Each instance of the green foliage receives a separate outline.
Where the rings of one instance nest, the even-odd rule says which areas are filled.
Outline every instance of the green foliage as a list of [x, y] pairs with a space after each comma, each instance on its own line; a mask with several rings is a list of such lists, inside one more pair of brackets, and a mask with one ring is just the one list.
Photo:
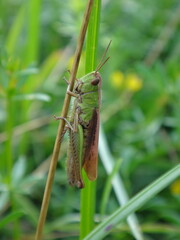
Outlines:
[[[180, 58], [179, 37], [179, 16], [180, 6], [177, 0], [144, 1], [126, 0], [119, 1], [107, 0], [102, 3], [101, 9], [100, 32], [97, 46], [97, 36], [93, 38], [88, 37], [87, 44], [88, 51], [98, 56], [97, 64], [111, 39], [112, 43], [108, 53], [110, 59], [100, 71], [103, 79], [101, 120], [103, 125], [110, 150], [114, 159], [121, 159], [121, 165], [119, 171], [115, 168], [109, 179], [100, 161], [99, 168], [99, 175], [96, 185], [96, 222], [102, 221], [103, 216], [99, 214], [102, 210], [106, 217], [116, 211], [117, 215], [124, 209], [119, 209], [119, 204], [114, 193], [110, 188], [111, 179], [117, 170], [121, 175], [125, 186], [132, 200], [134, 195], [179, 163], [180, 139], [180, 116], [179, 112], [180, 104], [179, 98], [180, 84], [179, 62]], [[51, 117], [60, 113], [67, 86], [63, 80], [63, 76], [69, 77], [66, 69], [70, 68], [78, 34], [80, 28], [86, 1], [7, 1], [1, 0], [0, 5], [0, 142], [0, 234], [2, 239], [31, 239], [36, 228], [50, 159], [57, 129], [57, 124]], [[142, 208], [132, 208], [138, 209], [137, 216], [147, 239], [160, 239], [169, 240], [180, 239], [179, 225], [180, 183], [178, 179], [171, 183], [165, 174], [164, 182], [148, 203], [148, 197], [144, 195]], [[47, 238], [56, 239], [76, 239], [79, 234], [80, 210], [80, 191], [68, 186], [65, 172], [66, 150], [67, 142], [65, 137], [57, 170], [50, 203], [45, 231]], [[129, 229], [124, 222], [112, 229], [108, 239], [133, 239]], [[86, 64], [86, 70], [83, 69], [85, 60], [83, 53], [78, 76], [83, 76], [85, 72], [93, 69], [95, 62]], [[96, 52], [92, 52], [89, 46], [94, 44]], [[88, 57], [88, 61], [92, 61], [93, 55]]]

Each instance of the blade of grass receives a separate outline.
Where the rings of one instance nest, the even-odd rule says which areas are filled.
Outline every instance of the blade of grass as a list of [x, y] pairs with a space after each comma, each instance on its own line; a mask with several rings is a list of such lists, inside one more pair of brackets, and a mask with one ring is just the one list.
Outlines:
[[114, 165], [110, 174], [108, 175], [104, 189], [104, 191], [102, 197], [101, 207], [100, 214], [102, 218], [105, 214], [105, 211], [107, 206], [110, 194], [112, 187], [112, 181], [114, 177], [118, 172], [120, 168], [121, 162], [122, 164], [122, 160], [120, 157], [114, 164]]
[[41, 0], [30, 0], [28, 3], [28, 9], [29, 13], [28, 22], [28, 32], [27, 43], [27, 47], [26, 58], [27, 64], [34, 62], [32, 61], [37, 61], [39, 46], [40, 25], [40, 14]]
[[163, 175], [143, 190], [126, 203], [125, 205], [117, 210], [111, 215], [103, 222], [96, 227], [89, 235], [84, 238], [84, 240], [89, 240], [94, 239], [92, 240], [97, 240], [101, 239], [109, 233], [116, 225], [118, 223], [126, 218], [132, 213], [137, 210], [141, 207], [166, 187], [173, 181], [178, 177], [180, 176], [180, 164], [178, 164], [178, 165]]
[[[106, 141], [106, 138], [104, 134], [102, 125], [101, 124], [100, 130], [99, 149], [99, 153], [101, 157], [101, 161], [102, 161], [105, 168], [108, 174], [112, 174], [113, 168], [113, 163], [114, 161], [109, 150], [108, 145]], [[116, 174], [113, 178], [112, 181], [112, 187], [113, 187], [118, 201], [120, 205], [124, 205], [128, 200], [128, 195], [120, 176], [121, 175]], [[140, 230], [140, 227], [138, 223], [138, 219], [136, 218], [135, 214], [130, 214], [132, 215], [128, 216], [127, 221], [132, 232], [132, 233], [137, 240], [142, 240], [143, 238], [142, 234]], [[102, 204], [103, 206], [103, 201]]]
[[15, 211], [11, 213], [6, 216], [1, 220], [0, 221], [0, 229], [2, 229], [8, 224], [13, 222], [18, 219], [25, 214], [24, 213], [23, 211]]
[[25, 11], [25, 7], [23, 4], [19, 11], [17, 15], [9, 32], [6, 42], [6, 47], [9, 54], [9, 55], [14, 54], [15, 51], [17, 47], [17, 42], [21, 32], [24, 24]]
[[[95, 202], [95, 200], [96, 182], [90, 182], [85, 175], [86, 174], [82, 174], [84, 175], [85, 188], [81, 191], [81, 213], [80, 234], [80, 239], [82, 239], [93, 229], [94, 225]], [[96, 56], [98, 40], [98, 36], [99, 28], [100, 18], [101, 0], [94, 0], [94, 2], [89, 24], [88, 29], [86, 47], [86, 56], [85, 73], [88, 73], [94, 70], [95, 70], [96, 64]]]

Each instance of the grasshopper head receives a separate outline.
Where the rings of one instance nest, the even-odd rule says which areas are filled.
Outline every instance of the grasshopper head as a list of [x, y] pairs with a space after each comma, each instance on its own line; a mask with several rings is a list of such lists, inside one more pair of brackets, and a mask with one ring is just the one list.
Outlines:
[[109, 58], [108, 56], [105, 60], [106, 54], [107, 52], [111, 43], [111, 41], [110, 41], [101, 59], [101, 60], [98, 65], [95, 71], [89, 73], [80, 79], [77, 83], [75, 87], [75, 91], [80, 94], [86, 93], [97, 92], [98, 92], [101, 87], [102, 78], [101, 77], [100, 73], [98, 72], [104, 65], [108, 60]]
[[99, 85], [100, 82], [101, 84], [101, 80], [102, 80], [99, 72], [95, 72], [92, 74], [94, 74], [94, 78], [93, 80], [92, 78], [91, 85], [95, 86]]
[[78, 93], [83, 93], [94, 92], [98, 91], [99, 87], [101, 87], [101, 83], [102, 79], [100, 73], [95, 71], [94, 71], [90, 73], [89, 73], [80, 79], [77, 84], [75, 88], [75, 91]]

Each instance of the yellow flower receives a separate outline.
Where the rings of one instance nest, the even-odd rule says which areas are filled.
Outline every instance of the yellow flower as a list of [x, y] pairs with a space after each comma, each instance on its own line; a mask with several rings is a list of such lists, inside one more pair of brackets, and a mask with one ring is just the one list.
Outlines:
[[119, 71], [114, 71], [116, 72], [112, 73], [110, 77], [112, 85], [113, 85], [113, 87], [117, 88], [121, 88], [123, 84], [124, 78], [124, 74], [123, 73]]
[[127, 74], [126, 79], [126, 88], [133, 92], [135, 92], [141, 89], [142, 87], [142, 80], [135, 74]]
[[180, 195], [180, 178], [178, 179], [170, 186], [171, 190], [172, 193], [175, 194]]

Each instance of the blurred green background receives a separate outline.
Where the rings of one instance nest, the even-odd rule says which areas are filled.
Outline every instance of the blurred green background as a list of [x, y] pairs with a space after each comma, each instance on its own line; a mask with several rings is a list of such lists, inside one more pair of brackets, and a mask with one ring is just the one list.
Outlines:
[[[64, 75], [68, 78], [67, 69], [71, 69], [75, 47], [81, 24], [86, 1], [69, 0], [63, 1], [31, 0], [27, 1], [9, 0], [1, 0], [0, 5], [0, 141], [0, 231], [1, 239], [32, 239], [36, 228], [51, 155], [58, 125], [52, 116], [60, 114], [67, 86], [63, 79]], [[111, 0], [103, 0], [102, 5], [97, 64], [111, 39], [112, 43], [108, 53], [110, 59], [100, 71], [103, 77], [101, 118], [110, 150], [115, 160], [123, 159], [119, 170], [130, 198], [158, 177], [179, 163], [180, 143], [180, 102], [179, 98], [180, 86], [180, 5], [178, 0], [138, 0], [123, 0], [119, 1]], [[55, 178], [48, 214], [46, 227], [47, 239], [77, 239], [79, 224], [79, 191], [67, 185], [65, 168], [67, 143], [66, 136], [62, 148]], [[136, 213], [146, 239], [180, 240], [180, 178]], [[96, 212], [98, 218], [107, 175], [102, 164], [99, 160], [99, 175], [97, 181], [97, 189]], [[131, 234], [126, 222], [115, 229], [106, 239], [134, 239]], [[106, 208], [106, 215], [110, 214], [119, 206], [113, 191], [111, 191]], [[84, 76], [84, 51], [81, 60], [78, 77]]]

